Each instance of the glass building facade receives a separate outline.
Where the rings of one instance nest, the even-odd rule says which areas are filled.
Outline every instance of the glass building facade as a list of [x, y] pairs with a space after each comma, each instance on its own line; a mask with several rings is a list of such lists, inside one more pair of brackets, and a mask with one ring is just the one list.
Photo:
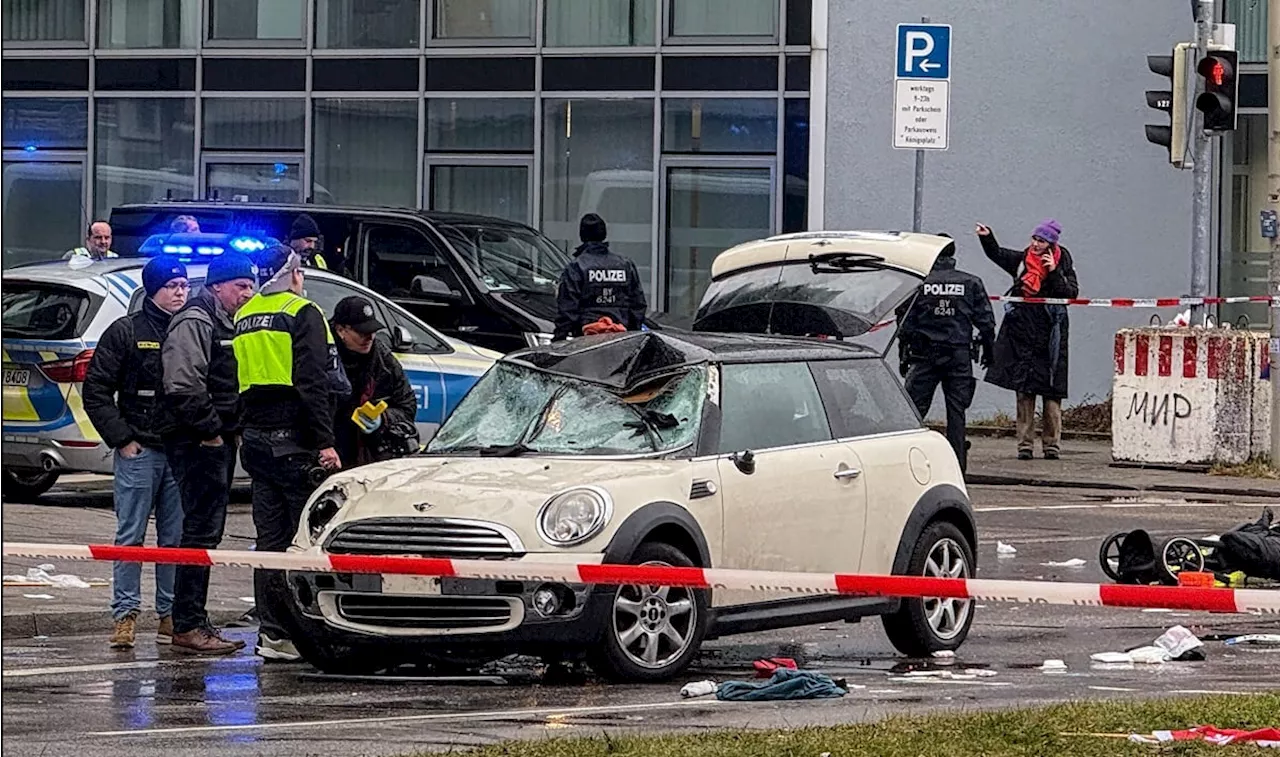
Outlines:
[[578, 219], [588, 211], [605, 217], [615, 249], [633, 258], [647, 277], [653, 309], [688, 313], [702, 293], [714, 255], [738, 242], [806, 227], [811, 0], [0, 0], [3, 13], [4, 264], [57, 255], [81, 242], [87, 222], [123, 203], [172, 198], [408, 206], [500, 216], [529, 223], [566, 248], [576, 247]]

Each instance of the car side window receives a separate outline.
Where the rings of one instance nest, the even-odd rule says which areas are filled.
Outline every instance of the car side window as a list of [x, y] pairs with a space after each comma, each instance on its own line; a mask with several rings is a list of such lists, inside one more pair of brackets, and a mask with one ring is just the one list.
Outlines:
[[401, 327], [407, 331], [413, 342], [406, 347], [396, 346], [392, 341], [393, 351], [401, 353], [426, 355], [447, 353], [452, 351], [450, 347], [433, 334], [395, 308], [386, 307], [387, 320], [385, 324], [390, 328]]
[[810, 365], [825, 399], [833, 429], [839, 439], [918, 429], [920, 424], [916, 411], [900, 384], [881, 360], [862, 359], [843, 361], [816, 361]]
[[305, 297], [319, 306], [328, 321], [332, 317], [338, 302], [349, 296], [360, 295], [359, 291], [332, 281], [321, 279], [317, 277], [305, 278], [304, 291]]
[[721, 421], [719, 453], [723, 454], [745, 450], [758, 450], [832, 440], [831, 430], [818, 389], [807, 365], [803, 363], [763, 363], [754, 364], [724, 365], [721, 374]]
[[419, 230], [407, 226], [382, 225], [367, 227], [365, 240], [368, 263], [368, 283], [370, 288], [391, 298], [403, 299], [414, 298], [413, 283], [416, 277], [424, 276], [436, 283], [426, 285], [426, 291], [451, 291], [461, 293], [465, 291], [451, 262], [441, 248]]

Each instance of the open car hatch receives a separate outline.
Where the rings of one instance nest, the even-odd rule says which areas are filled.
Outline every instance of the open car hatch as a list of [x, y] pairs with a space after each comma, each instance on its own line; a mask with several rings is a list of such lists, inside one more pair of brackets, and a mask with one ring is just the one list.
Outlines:
[[832, 338], [855, 342], [884, 354], [892, 343], [898, 327], [896, 310], [914, 296], [939, 254], [952, 240], [931, 235], [889, 232], [809, 232], [775, 237], [741, 245], [722, 253], [713, 264], [711, 284], [701, 302], [693, 324], [694, 331], [773, 334]]

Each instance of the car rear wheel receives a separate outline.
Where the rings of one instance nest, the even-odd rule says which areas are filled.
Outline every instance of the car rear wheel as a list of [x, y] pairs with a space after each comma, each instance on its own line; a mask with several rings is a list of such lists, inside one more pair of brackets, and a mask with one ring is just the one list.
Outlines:
[[[974, 603], [967, 599], [926, 598], [903, 600], [899, 611], [882, 619], [887, 636], [895, 648], [906, 655], [914, 657], [928, 656], [934, 652], [959, 648], [966, 638], [973, 619]], [[936, 521], [928, 526], [917, 541], [908, 564], [908, 574], [936, 578], [971, 578], [973, 571], [973, 550], [967, 539], [953, 523]]]
[[[678, 675], [690, 665], [699, 648], [705, 634], [709, 612], [706, 591], [680, 587], [641, 586], [622, 586], [613, 592], [602, 640], [588, 658], [592, 668], [601, 675], [612, 680], [641, 682], [666, 680]], [[668, 567], [694, 567], [694, 562], [681, 551], [667, 544], [650, 542], [640, 546], [631, 560], [632, 564]]]
[[23, 469], [3, 468], [3, 499], [7, 501], [30, 504], [35, 502], [38, 497], [48, 491], [58, 481], [59, 473], [33, 469]]

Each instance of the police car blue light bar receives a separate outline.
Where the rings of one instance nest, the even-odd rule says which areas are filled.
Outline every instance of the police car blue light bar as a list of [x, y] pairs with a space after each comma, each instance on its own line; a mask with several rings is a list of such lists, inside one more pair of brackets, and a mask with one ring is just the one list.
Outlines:
[[244, 253], [261, 251], [266, 249], [266, 244], [261, 240], [249, 237], [238, 237], [230, 241], [231, 248]]

